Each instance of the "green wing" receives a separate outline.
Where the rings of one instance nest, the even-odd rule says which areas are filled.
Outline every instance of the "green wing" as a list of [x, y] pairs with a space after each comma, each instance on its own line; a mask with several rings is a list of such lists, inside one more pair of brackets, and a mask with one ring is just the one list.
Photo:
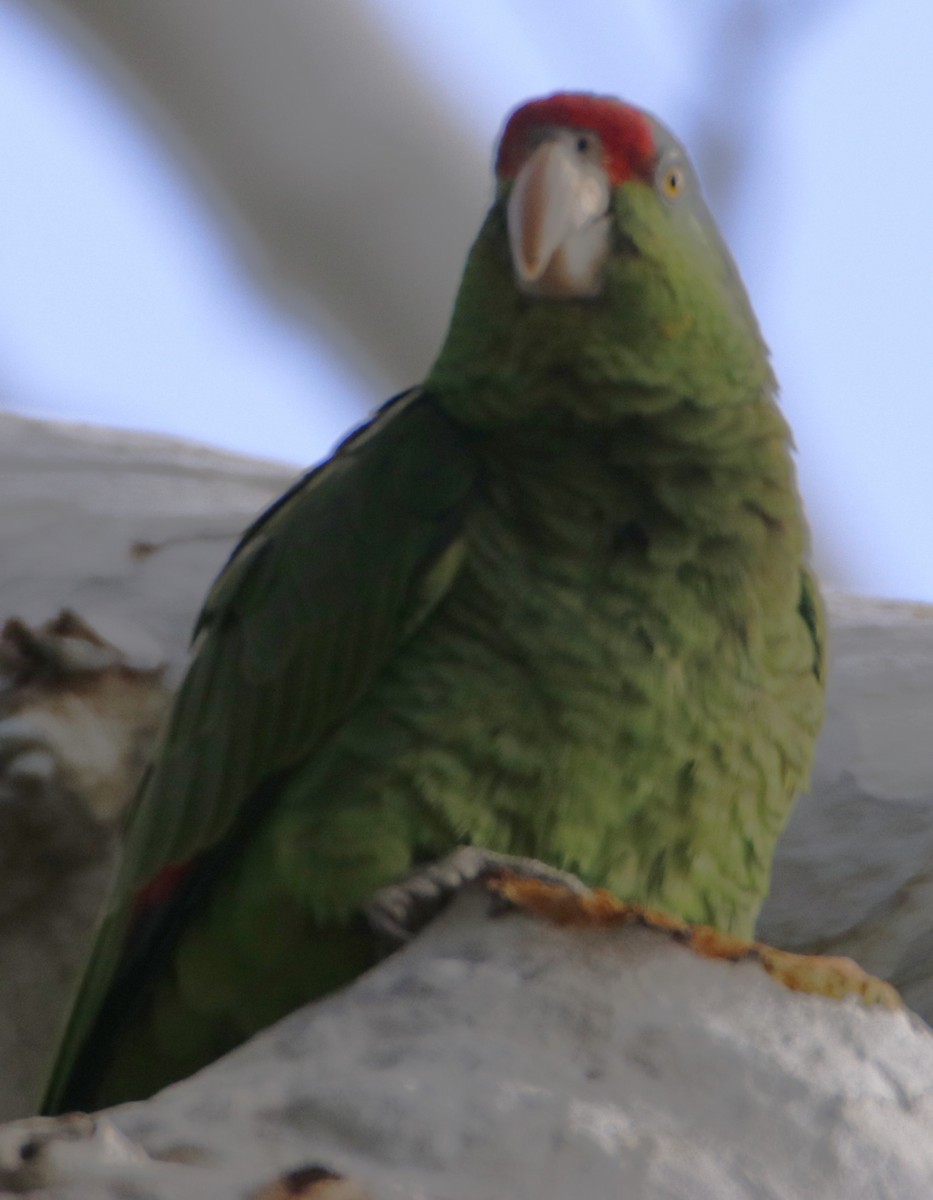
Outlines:
[[388, 403], [370, 423], [346, 440], [330, 460], [303, 478], [249, 529], [209, 593], [195, 630], [191, 663], [128, 817], [121, 863], [52, 1071], [43, 1104], [44, 1111], [56, 1111], [120, 966], [137, 893], [168, 867], [188, 862], [230, 835], [247, 805], [263, 795], [262, 784], [309, 756], [325, 734], [342, 721], [404, 639], [443, 597], [459, 567], [461, 518], [475, 479], [475, 462], [465, 436], [417, 390]]

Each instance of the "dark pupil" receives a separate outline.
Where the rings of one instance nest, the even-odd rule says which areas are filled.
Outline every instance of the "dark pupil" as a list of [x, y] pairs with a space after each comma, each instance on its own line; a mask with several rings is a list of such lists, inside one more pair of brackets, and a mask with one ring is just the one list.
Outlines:
[[583, 153], [587, 151], [589, 147], [589, 138], [582, 136], [577, 139], [576, 146], [578, 152]]

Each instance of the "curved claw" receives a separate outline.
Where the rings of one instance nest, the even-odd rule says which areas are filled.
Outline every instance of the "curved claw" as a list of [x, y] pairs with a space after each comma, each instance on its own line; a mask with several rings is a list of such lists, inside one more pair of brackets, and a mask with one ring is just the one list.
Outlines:
[[364, 918], [379, 939], [389, 942], [389, 951], [407, 943], [436, 916], [459, 890], [480, 878], [497, 876], [507, 872], [518, 877], [562, 886], [578, 894], [589, 894], [589, 890], [576, 877], [538, 860], [503, 854], [466, 844], [443, 858], [424, 865], [403, 880], [379, 890], [363, 910]]

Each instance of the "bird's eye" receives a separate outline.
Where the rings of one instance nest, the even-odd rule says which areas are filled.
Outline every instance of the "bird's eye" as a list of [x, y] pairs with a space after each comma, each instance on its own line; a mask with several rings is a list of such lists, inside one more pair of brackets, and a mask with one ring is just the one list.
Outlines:
[[590, 147], [590, 139], [585, 136], [579, 136], [576, 141], [576, 150], [582, 154], [587, 152]]
[[657, 185], [663, 197], [669, 201], [677, 200], [682, 194], [686, 186], [686, 174], [682, 164], [676, 161], [668, 161], [661, 164], [657, 178]]

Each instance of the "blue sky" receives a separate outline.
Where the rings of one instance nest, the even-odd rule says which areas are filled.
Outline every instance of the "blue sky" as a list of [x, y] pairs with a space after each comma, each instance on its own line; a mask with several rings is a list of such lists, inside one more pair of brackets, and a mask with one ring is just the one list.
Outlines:
[[[191, 182], [93, 70], [10, 0], [0, 0], [0, 155], [6, 182], [0, 194], [0, 385], [6, 405], [25, 411], [172, 432], [235, 449], [303, 463], [322, 455], [347, 425], [380, 400], [328, 347], [258, 292]], [[786, 58], [731, 239], [772, 347], [800, 451], [801, 478], [819, 536], [824, 573], [861, 592], [933, 600], [933, 540], [927, 530], [933, 499], [931, 392], [933, 333], [930, 113], [933, 109], [933, 5], [927, 0], [844, 1]], [[491, 141], [505, 111], [524, 96], [564, 86], [617, 90], [618, 46], [607, 34], [620, 12], [616, 0], [581, 0], [568, 24], [564, 0], [477, 0], [467, 7], [424, 0], [370, 0], [374, 19], [430, 78], [447, 106], [465, 106], [480, 138]], [[632, 0], [625, 17], [640, 47], [627, 69], [627, 94], [681, 128], [688, 127], [695, 53], [672, 4]]]

